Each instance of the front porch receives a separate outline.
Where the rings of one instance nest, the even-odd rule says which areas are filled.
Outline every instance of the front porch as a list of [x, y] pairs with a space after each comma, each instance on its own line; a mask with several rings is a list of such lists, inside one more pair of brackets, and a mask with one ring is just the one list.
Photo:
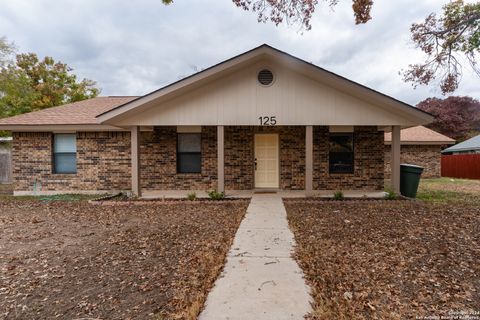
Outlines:
[[[140, 126], [131, 127], [131, 185], [133, 194], [142, 198], [184, 198], [189, 193], [195, 192], [198, 197], [206, 196], [206, 190], [215, 189], [232, 197], [250, 197], [255, 191], [272, 190], [285, 197], [299, 197], [308, 196], [331, 197], [337, 191], [342, 191], [346, 197], [383, 197], [384, 178], [383, 173], [383, 130], [376, 126], [197, 126], [158, 126], [146, 131]], [[194, 131], [201, 135], [201, 159], [200, 170], [195, 173], [179, 173], [178, 154], [178, 134]], [[255, 141], [258, 135], [278, 135], [277, 158], [270, 159], [273, 175], [279, 178], [270, 185], [258, 184], [259, 178], [258, 170], [261, 165]], [[352, 135], [352, 172], [331, 172], [330, 150], [331, 136], [343, 133]], [[399, 189], [399, 136], [394, 133], [401, 130], [399, 126], [393, 126], [392, 163], [397, 163], [393, 167], [398, 169], [398, 175], [392, 174], [392, 184], [394, 191]]]

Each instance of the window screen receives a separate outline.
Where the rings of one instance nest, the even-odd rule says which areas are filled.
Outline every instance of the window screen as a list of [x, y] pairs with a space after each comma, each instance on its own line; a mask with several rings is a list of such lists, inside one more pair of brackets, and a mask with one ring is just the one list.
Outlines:
[[177, 173], [201, 173], [201, 133], [177, 133]]
[[354, 162], [353, 133], [336, 133], [330, 134], [329, 151], [329, 173], [353, 173], [354, 169]]
[[53, 151], [53, 173], [76, 173], [77, 169], [76, 152], [77, 152], [76, 145], [76, 134], [54, 134]]

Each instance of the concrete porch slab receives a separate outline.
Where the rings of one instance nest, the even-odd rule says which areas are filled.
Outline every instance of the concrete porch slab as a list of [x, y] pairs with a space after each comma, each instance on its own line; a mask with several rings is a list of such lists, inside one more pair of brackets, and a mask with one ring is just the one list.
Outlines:
[[[179, 199], [186, 198], [188, 194], [195, 192], [198, 198], [208, 198], [208, 193], [204, 190], [148, 190], [143, 190], [141, 199], [160, 199], [164, 198], [169, 199]], [[265, 195], [273, 194], [283, 198], [305, 198], [305, 190], [284, 190], [270, 191], [264, 194], [260, 192], [258, 193], [254, 190], [228, 190], [225, 192], [228, 198], [251, 198], [254, 194]], [[346, 198], [384, 198], [386, 194], [384, 191], [369, 191], [347, 190], [341, 190]], [[337, 190], [318, 190], [313, 192], [312, 197], [332, 198]]]

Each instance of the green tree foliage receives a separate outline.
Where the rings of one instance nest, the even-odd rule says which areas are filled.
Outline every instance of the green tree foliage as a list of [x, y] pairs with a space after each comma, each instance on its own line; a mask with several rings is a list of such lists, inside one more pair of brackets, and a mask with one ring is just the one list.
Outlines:
[[[61, 62], [56, 62], [52, 57], [46, 57], [40, 60], [35, 53], [18, 54], [13, 61], [9, 61], [5, 58], [13, 53], [13, 47], [7, 45], [8, 49], [3, 51], [4, 63], [0, 71], [0, 118], [11, 116], [27, 112], [40, 110], [51, 107], [92, 98], [98, 95], [100, 91], [96, 86], [96, 82], [86, 79], [79, 81], [76, 75], [72, 73], [73, 69]], [[2, 44], [7, 44], [3, 38]]]

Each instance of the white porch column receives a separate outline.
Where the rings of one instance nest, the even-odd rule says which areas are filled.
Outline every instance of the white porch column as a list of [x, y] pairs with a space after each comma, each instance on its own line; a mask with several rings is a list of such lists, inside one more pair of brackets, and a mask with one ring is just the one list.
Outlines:
[[135, 126], [131, 128], [131, 176], [132, 194], [141, 198], [140, 168], [140, 126]]
[[305, 157], [305, 195], [310, 197], [313, 193], [313, 126], [309, 125], [310, 126], [306, 126], [305, 143], [305, 148], [306, 152]]
[[391, 187], [395, 193], [400, 194], [400, 155], [401, 151], [400, 130], [400, 126], [392, 126], [392, 130], [391, 153]]
[[217, 185], [218, 192], [225, 192], [224, 183], [224, 131], [224, 127], [222, 124], [221, 126], [217, 126], [217, 169], [218, 171], [217, 175], [217, 179], [218, 187]]

